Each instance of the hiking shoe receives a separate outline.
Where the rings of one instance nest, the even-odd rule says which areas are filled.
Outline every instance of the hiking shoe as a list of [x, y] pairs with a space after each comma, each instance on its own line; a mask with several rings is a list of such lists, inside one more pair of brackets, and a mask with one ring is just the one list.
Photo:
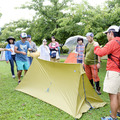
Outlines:
[[102, 88], [99, 87], [97, 88], [96, 89], [96, 93], [99, 95], [101, 95], [100, 89]]
[[15, 79], [15, 75], [12, 75], [12, 78]]
[[106, 117], [102, 117], [101, 120], [119, 120], [117, 118], [113, 118], [110, 116]]

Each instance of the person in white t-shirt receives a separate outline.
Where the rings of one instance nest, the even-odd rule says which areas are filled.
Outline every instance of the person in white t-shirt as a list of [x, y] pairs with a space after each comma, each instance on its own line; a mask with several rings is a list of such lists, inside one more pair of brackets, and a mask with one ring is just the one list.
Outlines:
[[15, 38], [11, 37], [10, 37], [6, 40], [8, 43], [6, 47], [7, 49], [11, 49], [12, 51], [13, 52], [7, 51], [5, 51], [5, 55], [6, 63], [9, 63], [10, 62], [11, 69], [12, 77], [15, 78], [14, 67], [14, 63], [16, 63], [15, 58], [16, 53], [14, 52]]
[[43, 44], [39, 46], [41, 47], [38, 48], [39, 53], [40, 51], [40, 56], [37, 58], [45, 60], [50, 61], [50, 51], [48, 46], [47, 45], [47, 40], [45, 38], [43, 41]]

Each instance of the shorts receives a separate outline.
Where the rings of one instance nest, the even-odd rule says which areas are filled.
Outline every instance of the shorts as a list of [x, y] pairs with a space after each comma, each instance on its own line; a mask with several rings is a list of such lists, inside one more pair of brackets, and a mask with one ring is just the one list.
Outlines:
[[116, 94], [120, 93], [120, 73], [118, 72], [112, 71], [108, 71], [107, 70], [106, 75], [103, 86], [103, 91], [111, 94]]
[[77, 58], [77, 63], [82, 63], [84, 61], [82, 60], [78, 60]]
[[16, 61], [17, 66], [17, 70], [28, 70], [29, 69], [29, 65], [28, 61], [22, 62], [24, 61]]

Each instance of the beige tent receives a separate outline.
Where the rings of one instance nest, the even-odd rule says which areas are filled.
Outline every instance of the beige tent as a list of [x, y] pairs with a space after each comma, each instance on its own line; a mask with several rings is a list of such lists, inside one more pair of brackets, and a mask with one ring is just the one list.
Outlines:
[[31, 66], [30, 66], [29, 70], [23, 79], [21, 83], [17, 86], [16, 90], [26, 93], [39, 99], [57, 107], [62, 110], [66, 112], [75, 118], [80, 118], [82, 115], [82, 113], [87, 112], [91, 107], [92, 106], [94, 108], [103, 107], [105, 104], [96, 93], [94, 89], [92, 87], [81, 65], [79, 64], [72, 64], [58, 63], [46, 61], [34, 58], [34, 59]]

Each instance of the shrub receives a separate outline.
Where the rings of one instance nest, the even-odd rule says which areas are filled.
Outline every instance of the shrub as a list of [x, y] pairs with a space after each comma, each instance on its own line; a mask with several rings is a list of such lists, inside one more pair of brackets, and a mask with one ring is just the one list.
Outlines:
[[64, 46], [63, 45], [61, 52], [63, 49], [63, 53], [68, 53], [69, 49], [68, 47]]
[[5, 48], [8, 43], [6, 42], [0, 42], [0, 48]]

